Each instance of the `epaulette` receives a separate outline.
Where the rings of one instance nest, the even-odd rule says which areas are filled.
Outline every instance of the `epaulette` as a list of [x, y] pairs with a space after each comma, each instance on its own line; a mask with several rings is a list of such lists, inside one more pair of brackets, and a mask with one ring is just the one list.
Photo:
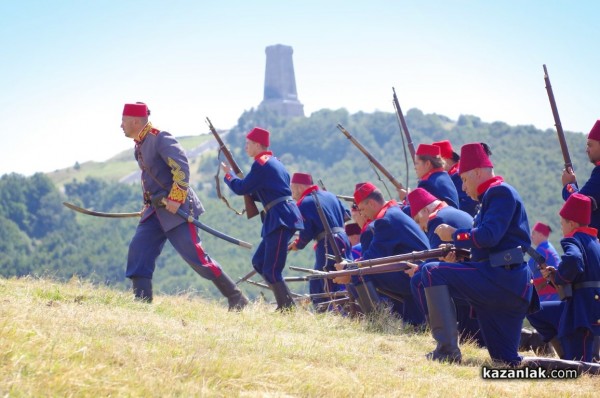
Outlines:
[[267, 163], [270, 158], [272, 157], [272, 155], [266, 154], [265, 154], [256, 159], [257, 163], [262, 166]]

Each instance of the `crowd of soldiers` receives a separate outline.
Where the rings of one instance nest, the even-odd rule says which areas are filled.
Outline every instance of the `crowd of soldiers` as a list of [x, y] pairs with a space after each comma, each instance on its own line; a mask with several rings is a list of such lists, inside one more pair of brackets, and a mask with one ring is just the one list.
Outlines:
[[[287, 255], [314, 242], [314, 274], [344, 275], [310, 279], [309, 288], [315, 310], [326, 311], [337, 307], [328, 304], [335, 293], [344, 292], [358, 311], [366, 316], [383, 309], [394, 312], [407, 324], [421, 330], [429, 329], [437, 345], [426, 357], [436, 361], [461, 362], [460, 342], [469, 339], [486, 348], [493, 360], [512, 366], [521, 364], [523, 357], [518, 353], [525, 317], [562, 360], [598, 361], [600, 326], [600, 245], [598, 241], [600, 185], [600, 120], [588, 134], [588, 157], [596, 166], [590, 179], [580, 189], [572, 169], [562, 175], [564, 204], [559, 213], [563, 237], [561, 244], [564, 253], [561, 257], [547, 240], [551, 231], [547, 224], [539, 222], [531, 230], [524, 204], [516, 189], [494, 172], [490, 147], [479, 142], [463, 145], [458, 155], [449, 141], [419, 144], [413, 164], [419, 181], [415, 190], [398, 189], [398, 200], [386, 200], [381, 190], [371, 182], [356, 183], [350, 208], [336, 195], [319, 187], [308, 172], [289, 174], [283, 164], [270, 150], [270, 132], [257, 126], [246, 135], [245, 151], [254, 161], [246, 177], [238, 176], [226, 162], [220, 164], [225, 174], [223, 181], [236, 195], [248, 195], [263, 206], [262, 239], [251, 260], [253, 269], [262, 277], [274, 295], [278, 311], [287, 312], [295, 307], [294, 298], [283, 275]], [[181, 256], [199, 275], [212, 281], [229, 301], [229, 310], [242, 310], [248, 303], [248, 299], [203, 248], [196, 227], [176, 214], [181, 207], [195, 218], [203, 212], [202, 205], [189, 184], [189, 165], [183, 149], [169, 133], [153, 128], [148, 119], [149, 111], [145, 103], [125, 104], [122, 126], [126, 136], [135, 140], [135, 155], [141, 169], [145, 208], [129, 250], [127, 277], [132, 279], [135, 296], [141, 300], [152, 301], [152, 277], [156, 260], [168, 239]], [[435, 249], [443, 245], [455, 247], [442, 258], [402, 262], [403, 268], [383, 273], [343, 273], [371, 260]]]

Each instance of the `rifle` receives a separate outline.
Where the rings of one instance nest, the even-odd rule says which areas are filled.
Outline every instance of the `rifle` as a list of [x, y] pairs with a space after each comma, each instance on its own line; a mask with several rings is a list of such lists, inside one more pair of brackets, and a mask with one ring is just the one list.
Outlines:
[[435, 258], [445, 257], [451, 252], [455, 252], [458, 257], [467, 257], [471, 254], [465, 249], [457, 248], [450, 244], [445, 244], [438, 248], [385, 257], [368, 260], [361, 260], [347, 263], [347, 267], [355, 267], [339, 271], [335, 271], [319, 274], [310, 274], [305, 277], [310, 280], [327, 278], [330, 279], [341, 277], [359, 275], [379, 274], [384, 273], [403, 271], [409, 268], [406, 262], [425, 260]]
[[415, 148], [406, 123], [405, 119], [401, 110], [397, 96], [394, 87], [392, 87], [393, 91], [393, 102], [397, 117], [400, 125], [401, 131], [403, 131], [406, 138], [408, 147], [414, 164], [415, 158]]
[[315, 202], [316, 207], [319, 218], [323, 225], [327, 240], [331, 248], [335, 258], [335, 262], [338, 263], [342, 262], [343, 260], [341, 253], [338, 246], [337, 246], [333, 232], [322, 207], [316, 191], [312, 191], [311, 194]]
[[[354, 202], [354, 200], [353, 196], [340, 195], [336, 195], [337, 198], [348, 202]], [[328, 191], [327, 190], [322, 180], [320, 179], [319, 178], [318, 183], [319, 187], [324, 191]]]
[[557, 106], [548, 74], [547, 69], [545, 63], [543, 66], [544, 71], [544, 75], [545, 85], [548, 95], [553, 115], [560, 145], [563, 156], [566, 171], [573, 172], [573, 167], [572, 162], [570, 157], [564, 133], [558, 112]]
[[[206, 119], [207, 125], [217, 141], [219, 146], [219, 154], [222, 152], [227, 160], [233, 171], [240, 179], [244, 177], [243, 173], [238, 165], [235, 161], [230, 151], [224, 143], [208, 117]], [[245, 208], [241, 213], [231, 207], [225, 197], [220, 193], [220, 183], [218, 173], [215, 177], [217, 190], [217, 196], [224, 201], [228, 208], [232, 209], [234, 211], [239, 215], [246, 213], [248, 220], [259, 214], [259, 211], [251, 195], [244, 195], [244, 202]]]
[[[548, 278], [546, 282], [556, 289], [560, 300], [563, 301], [568, 298], [572, 297], [572, 285], [557, 285]], [[527, 254], [533, 259], [538, 266], [539, 269], [546, 269], [548, 265], [547, 265], [545, 257], [530, 246], [526, 250]]]
[[397, 189], [405, 189], [403, 185], [398, 181], [395, 178], [371, 153], [350, 134], [341, 124], [337, 124], [337, 128], [363, 153], [376, 168], [384, 174]]

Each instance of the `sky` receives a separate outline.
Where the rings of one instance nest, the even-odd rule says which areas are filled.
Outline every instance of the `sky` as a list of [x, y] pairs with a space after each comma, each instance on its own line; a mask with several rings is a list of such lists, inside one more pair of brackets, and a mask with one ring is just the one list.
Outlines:
[[542, 65], [546, 63], [564, 130], [587, 133], [600, 116], [599, 1], [522, 0], [486, 1], [449, 0], [429, 1], [400, 0], [204, 1], [162, 1], [0, 0], [0, 175], [14, 172], [25, 175], [70, 167], [77, 162], [104, 161], [133, 145], [120, 128], [123, 103], [145, 101], [152, 111], [152, 125], [178, 136], [209, 133], [203, 118], [208, 117], [219, 130], [233, 127], [244, 110], [257, 107], [263, 99], [266, 47], [277, 43], [292, 46], [298, 97], [308, 115], [323, 108], [334, 109], [345, 108], [350, 112], [393, 111], [391, 87], [395, 87], [403, 112], [415, 107], [426, 113], [437, 113], [455, 120], [462, 114], [478, 116], [485, 122], [503, 121], [511, 125], [533, 125], [541, 130], [555, 127], [544, 83]]

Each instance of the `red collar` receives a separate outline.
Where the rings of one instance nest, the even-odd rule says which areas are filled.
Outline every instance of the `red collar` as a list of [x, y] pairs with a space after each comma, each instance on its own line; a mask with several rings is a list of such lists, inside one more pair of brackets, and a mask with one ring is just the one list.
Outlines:
[[376, 215], [374, 219], [378, 219], [382, 218], [390, 207], [398, 205], [396, 204], [398, 203], [394, 200], [389, 200], [391, 201], [386, 202]]
[[442, 168], [436, 168], [431, 170], [421, 177], [420, 180], [424, 181], [425, 180], [426, 180], [433, 174], [439, 172], [444, 172], [444, 169]]
[[500, 176], [496, 176], [491, 178], [477, 187], [477, 192], [478, 196], [480, 196], [484, 194], [489, 188], [499, 185], [503, 182], [504, 182], [503, 178]]
[[255, 159], [253, 160], [260, 160], [258, 159], [265, 155], [273, 156], [273, 155], [272, 151], [265, 151], [261, 152], [253, 158]]
[[316, 185], [312, 185], [303, 192], [301, 196], [297, 202], [297, 206], [301, 206], [300, 205], [304, 198], [312, 192], [315, 191], [316, 191], [320, 188]]
[[595, 228], [589, 227], [583, 226], [585, 227], [580, 227], [576, 228], [572, 231], [564, 236], [567, 237], [572, 237], [575, 233], [579, 232], [590, 235], [590, 236], [597, 237], [598, 230]]
[[457, 162], [448, 170], [448, 174], [450, 175], [454, 175], [454, 174], [458, 173], [459, 167], [459, 163]]
[[446, 202], [442, 201], [433, 211], [429, 216], [428, 219], [431, 220], [435, 218], [440, 210], [448, 206]]

